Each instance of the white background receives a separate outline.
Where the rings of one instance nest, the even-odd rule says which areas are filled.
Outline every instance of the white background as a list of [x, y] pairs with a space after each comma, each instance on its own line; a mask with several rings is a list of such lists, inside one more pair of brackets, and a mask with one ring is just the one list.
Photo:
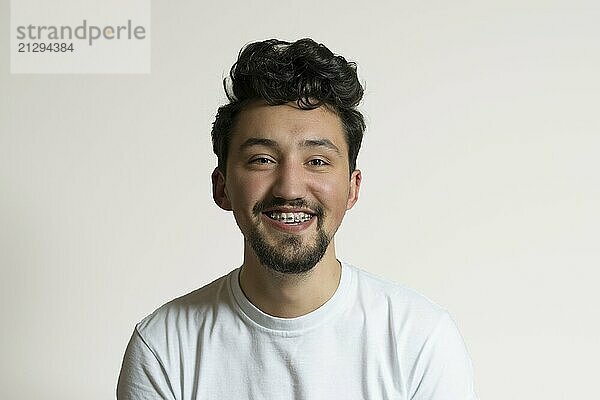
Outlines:
[[339, 258], [412, 287], [450, 310], [463, 335], [475, 367], [477, 392], [482, 400], [594, 398], [600, 353], [599, 281], [600, 169], [600, 5], [591, 1], [396, 1], [353, 4], [347, 1], [243, 2], [153, 1], [152, 6], [152, 73], [148, 75], [9, 75], [9, 1], [1, 0], [0, 71], [0, 291], [1, 330], [0, 399], [112, 399], [124, 349], [136, 322], [168, 300], [198, 288], [240, 265], [242, 241], [232, 216], [212, 205], [209, 175], [216, 163], [208, 136], [217, 107], [225, 101], [221, 81], [244, 44], [258, 39], [311, 37], [359, 64], [359, 77], [367, 84], [363, 109], [369, 123], [358, 164], [363, 172], [362, 198], [349, 213], [337, 237]]

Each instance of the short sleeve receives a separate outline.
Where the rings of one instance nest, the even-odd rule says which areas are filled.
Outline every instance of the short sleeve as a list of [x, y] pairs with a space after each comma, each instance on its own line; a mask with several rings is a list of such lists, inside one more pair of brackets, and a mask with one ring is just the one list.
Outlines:
[[167, 375], [163, 367], [155, 355], [141, 336], [136, 328], [131, 337], [126, 349], [117, 385], [117, 400], [174, 400], [175, 398]]
[[456, 325], [448, 313], [444, 312], [430, 336], [423, 346], [414, 366], [413, 380], [410, 390], [412, 400], [478, 400], [474, 388], [474, 380], [472, 364], [465, 345]]

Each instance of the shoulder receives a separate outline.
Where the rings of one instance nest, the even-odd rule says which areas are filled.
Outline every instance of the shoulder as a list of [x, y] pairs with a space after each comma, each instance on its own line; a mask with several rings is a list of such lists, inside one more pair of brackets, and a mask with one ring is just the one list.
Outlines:
[[379, 301], [383, 300], [417, 311], [430, 312], [437, 313], [446, 311], [443, 307], [430, 299], [423, 294], [405, 285], [367, 271], [361, 268], [349, 264], [345, 264], [352, 270], [356, 280], [359, 294], [371, 297]]
[[376, 310], [386, 318], [395, 321], [394, 325], [404, 329], [409, 328], [415, 333], [426, 336], [432, 332], [436, 326], [449, 317], [448, 311], [443, 307], [417, 291], [402, 284], [364, 270], [351, 264], [346, 264], [353, 272], [356, 278], [357, 302], [372, 314]]
[[354, 269], [357, 283], [357, 303], [364, 311], [364, 319], [370, 323], [375, 322], [376, 331], [393, 332], [395, 346], [399, 354], [398, 359], [403, 371], [407, 371], [406, 380], [413, 398], [438, 399], [434, 393], [444, 393], [445, 398], [464, 398], [475, 399], [473, 387], [473, 374], [471, 362], [464, 342], [456, 324], [450, 313], [445, 308], [418, 292], [408, 287], [352, 266], [349, 267]]
[[137, 323], [135, 329], [144, 340], [152, 342], [157, 341], [163, 341], [174, 333], [191, 332], [217, 316], [222, 307], [229, 305], [230, 301], [228, 280], [230, 274], [227, 274], [202, 287], [184, 295], [176, 298], [162, 305]]

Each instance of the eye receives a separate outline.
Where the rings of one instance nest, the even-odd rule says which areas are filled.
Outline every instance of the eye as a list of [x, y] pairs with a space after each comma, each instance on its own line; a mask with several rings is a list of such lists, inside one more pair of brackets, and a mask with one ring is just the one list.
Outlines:
[[264, 165], [275, 162], [273, 160], [267, 157], [256, 157], [250, 160], [250, 162], [251, 164]]
[[322, 159], [313, 159], [309, 161], [308, 164], [312, 166], [316, 166], [319, 167], [329, 165], [329, 163]]

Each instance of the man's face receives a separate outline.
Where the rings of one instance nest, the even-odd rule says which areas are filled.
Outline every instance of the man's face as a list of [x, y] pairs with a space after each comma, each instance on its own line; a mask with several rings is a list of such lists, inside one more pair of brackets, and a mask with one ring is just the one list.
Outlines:
[[324, 107], [312, 110], [301, 110], [293, 103], [273, 107], [262, 102], [254, 102], [247, 106], [239, 115], [230, 141], [226, 177], [216, 170], [213, 176], [215, 201], [222, 208], [233, 211], [237, 223], [246, 241], [262, 265], [282, 273], [300, 273], [310, 270], [324, 255], [347, 210], [351, 208], [357, 200], [361, 176], [358, 170], [349, 175], [348, 149], [340, 119], [336, 114]]

